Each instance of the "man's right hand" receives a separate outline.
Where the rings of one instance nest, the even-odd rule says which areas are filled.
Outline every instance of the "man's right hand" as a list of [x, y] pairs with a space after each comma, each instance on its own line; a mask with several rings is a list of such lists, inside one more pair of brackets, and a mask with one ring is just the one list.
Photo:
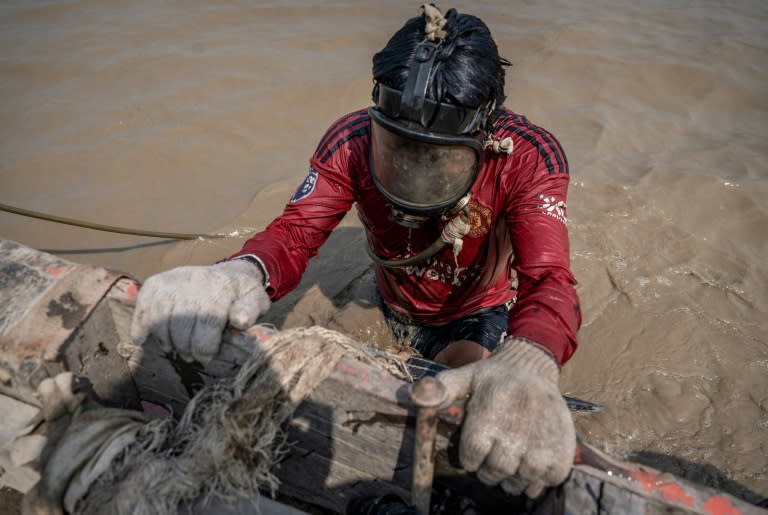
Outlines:
[[254, 325], [258, 317], [269, 309], [271, 303], [265, 290], [262, 273], [257, 266], [245, 260], [232, 260], [209, 266], [188, 266], [175, 268], [148, 278], [139, 292], [131, 329], [131, 337], [137, 345], [142, 345], [149, 335], [154, 335], [166, 352], [175, 349], [184, 360], [207, 363], [218, 353], [223, 332], [228, 323], [234, 328], [244, 330]]

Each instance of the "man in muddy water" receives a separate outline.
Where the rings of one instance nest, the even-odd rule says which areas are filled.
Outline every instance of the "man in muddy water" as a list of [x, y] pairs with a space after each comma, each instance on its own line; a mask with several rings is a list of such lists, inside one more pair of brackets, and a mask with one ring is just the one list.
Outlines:
[[470, 395], [458, 454], [463, 466], [487, 483], [533, 497], [567, 478], [576, 448], [573, 420], [558, 390], [559, 369], [573, 354], [581, 318], [570, 267], [565, 203], [569, 177], [566, 156], [554, 136], [503, 106], [505, 65], [486, 25], [476, 17], [425, 5], [423, 14], [408, 21], [373, 58], [373, 106], [343, 116], [328, 129], [311, 158], [309, 174], [279, 216], [266, 229], [250, 238], [239, 253], [214, 265], [180, 267], [149, 277], [140, 292], [132, 329], [133, 339], [140, 344], [151, 334], [187, 358], [206, 362], [216, 354], [225, 325], [246, 329], [278, 299], [296, 287], [309, 260], [355, 203], [367, 237], [368, 251], [374, 261], [381, 307], [396, 337], [431, 359], [453, 368], [437, 375], [449, 393], [448, 401]]

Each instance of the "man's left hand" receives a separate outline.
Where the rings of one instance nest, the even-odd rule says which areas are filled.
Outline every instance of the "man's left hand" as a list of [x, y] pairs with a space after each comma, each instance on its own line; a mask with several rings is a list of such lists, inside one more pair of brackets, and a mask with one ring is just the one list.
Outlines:
[[507, 339], [488, 359], [439, 373], [437, 377], [446, 387], [449, 401], [445, 404], [469, 395], [460, 441], [459, 456], [463, 467], [468, 471], [477, 472], [478, 478], [486, 484], [499, 485], [506, 491], [516, 496], [524, 491], [531, 498], [539, 496], [546, 487], [558, 485], [566, 479], [572, 467], [576, 444], [575, 426], [567, 406], [558, 389], [559, 367], [546, 351], [526, 340], [512, 337]]

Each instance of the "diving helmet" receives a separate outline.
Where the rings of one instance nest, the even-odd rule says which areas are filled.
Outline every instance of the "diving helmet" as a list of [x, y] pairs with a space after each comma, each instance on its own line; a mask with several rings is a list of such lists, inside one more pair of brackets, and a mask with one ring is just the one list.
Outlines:
[[415, 48], [403, 92], [378, 83], [374, 86], [373, 95], [374, 106], [368, 109], [371, 122], [370, 168], [374, 184], [393, 207], [392, 218], [403, 226], [417, 226], [427, 219], [436, 215], [451, 216], [459, 212], [468, 202], [468, 194], [477, 176], [482, 156], [481, 130], [493, 107], [492, 102], [476, 108], [467, 108], [426, 98], [437, 52], [442, 42], [425, 40]]

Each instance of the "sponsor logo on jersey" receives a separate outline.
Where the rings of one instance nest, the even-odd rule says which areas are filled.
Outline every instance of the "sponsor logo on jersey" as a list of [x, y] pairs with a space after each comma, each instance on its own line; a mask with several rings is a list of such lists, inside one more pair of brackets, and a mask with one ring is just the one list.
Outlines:
[[467, 283], [475, 280], [483, 271], [482, 267], [474, 265], [469, 268], [441, 261], [435, 257], [431, 257], [423, 264], [407, 266], [403, 268], [406, 274], [413, 276], [419, 279], [427, 279], [433, 281], [437, 281], [455, 287], [460, 287]]
[[566, 204], [563, 200], [558, 201], [553, 197], [549, 197], [541, 194], [536, 197], [544, 203], [538, 206], [543, 210], [546, 215], [554, 218], [564, 224], [567, 224], [566, 208]]

